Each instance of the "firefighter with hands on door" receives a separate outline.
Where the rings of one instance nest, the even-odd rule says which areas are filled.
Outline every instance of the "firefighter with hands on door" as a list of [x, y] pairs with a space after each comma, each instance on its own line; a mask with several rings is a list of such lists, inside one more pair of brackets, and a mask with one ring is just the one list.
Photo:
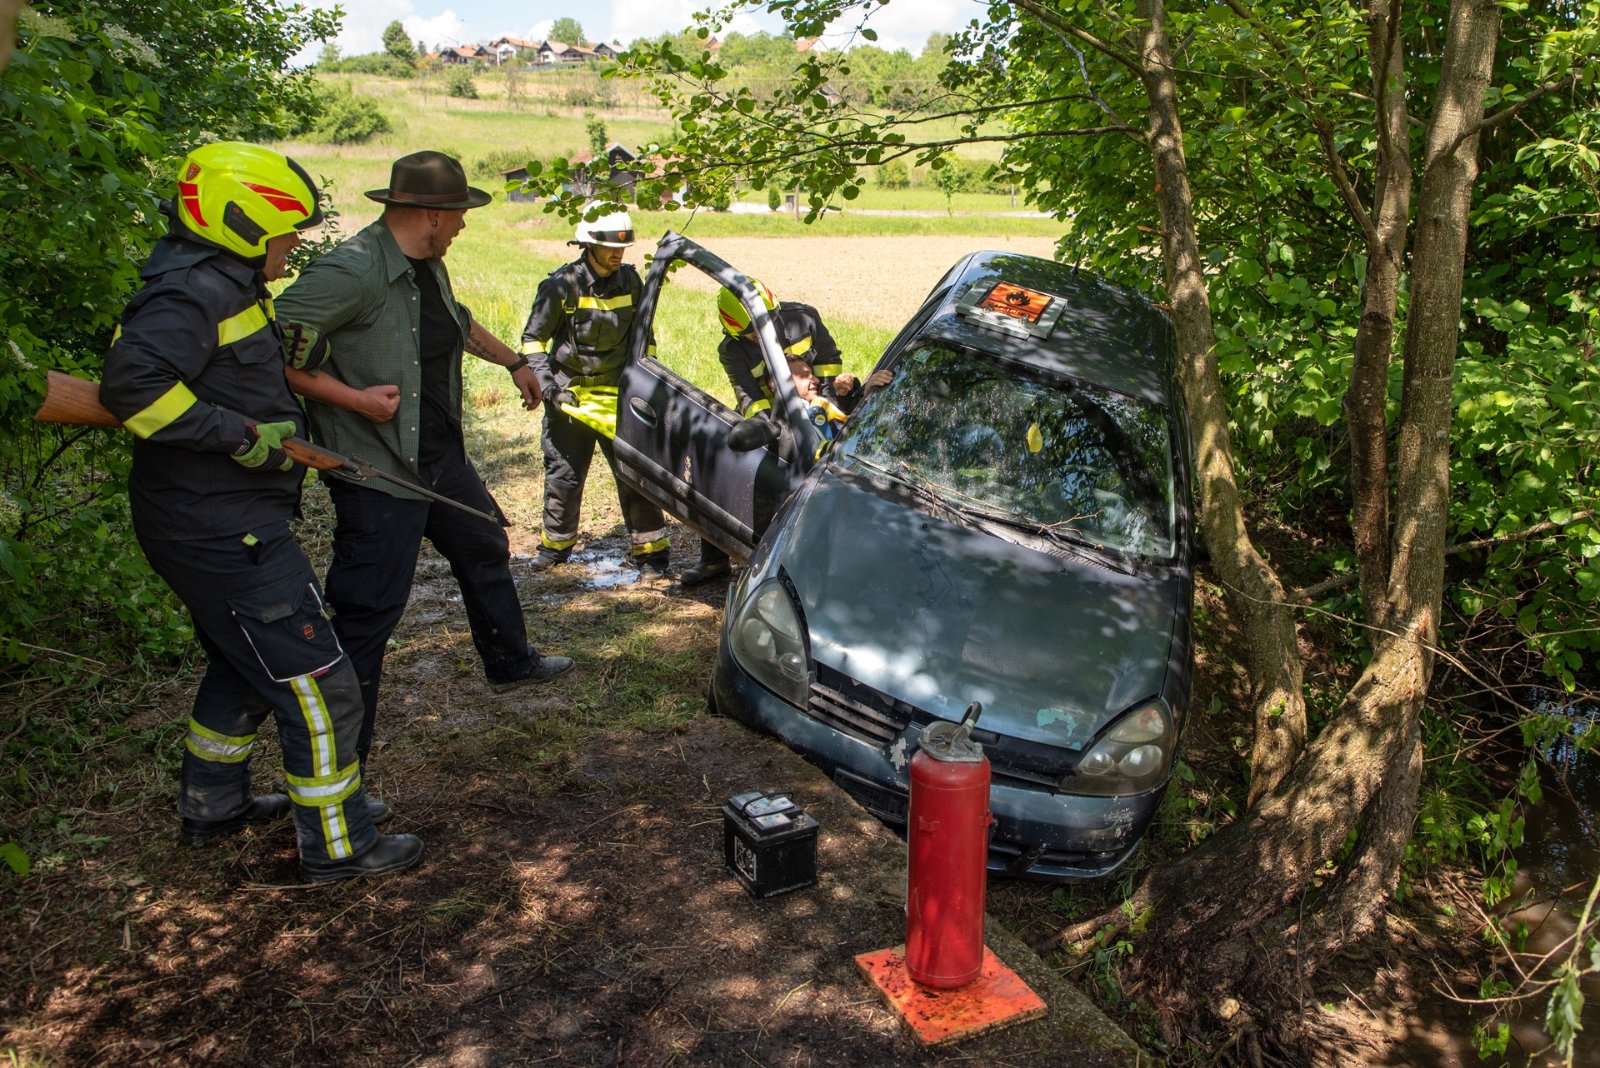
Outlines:
[[[531, 566], [544, 570], [567, 561], [578, 537], [583, 488], [596, 446], [616, 474], [614, 450], [618, 389], [629, 353], [629, 340], [643, 286], [637, 270], [622, 260], [636, 237], [627, 211], [617, 210], [577, 222], [572, 243], [582, 250], [578, 258], [552, 272], [539, 285], [522, 336], [522, 354], [537, 376], [544, 392], [543, 450], [545, 495], [541, 544]], [[670, 541], [661, 509], [616, 479], [622, 513], [631, 540], [630, 555], [645, 580], [663, 579], [668, 566]]]
[[[105, 361], [99, 400], [135, 435], [129, 493], [135, 533], [148, 560], [186, 606], [208, 660], [192, 709], [181, 771], [180, 838], [198, 846], [245, 828], [293, 816], [303, 877], [320, 882], [399, 871], [418, 863], [424, 846], [413, 834], [379, 835], [366, 802], [356, 744], [363, 714], [356, 671], [331, 626], [314, 571], [292, 534], [304, 474], [280, 449], [284, 438], [301, 433], [303, 417], [284, 377], [281, 335], [266, 284], [286, 274], [286, 258], [306, 231], [322, 223], [317, 187], [299, 165], [277, 152], [251, 144], [223, 141], [195, 148], [179, 165], [176, 202], [162, 205], [171, 223], [141, 271], [143, 286], [127, 305]], [[259, 725], [270, 713], [276, 722], [289, 794], [252, 795], [249, 761]]]
[[530, 411], [540, 400], [538, 383], [510, 347], [493, 336], [455, 297], [443, 257], [466, 224], [466, 212], [491, 202], [490, 193], [469, 186], [460, 162], [441, 152], [423, 150], [393, 161], [389, 187], [365, 193], [384, 208], [380, 218], [312, 263], [279, 298], [291, 386], [304, 397], [314, 440], [333, 450], [360, 456], [389, 473], [500, 519], [495, 524], [386, 483], [327, 482], [337, 515], [326, 587], [338, 632], [357, 669], [364, 709], [358, 752], [365, 766], [372, 744], [385, 650], [408, 602], [424, 537], [449, 563], [487, 681], [497, 693], [550, 680], [574, 667], [569, 657], [542, 654], [530, 644], [519, 594], [511, 572], [506, 520], [465, 451], [462, 423], [462, 363], [465, 353], [506, 368]]
[[[855, 378], [843, 374], [841, 353], [814, 306], [794, 301], [778, 301], [770, 289], [758, 279], [748, 278], [772, 319], [785, 357], [805, 362], [817, 382], [818, 395], [847, 414], [853, 407]], [[718, 347], [718, 357], [734, 391], [737, 411], [744, 418], [769, 418], [774, 395], [750, 314], [734, 291], [724, 286], [717, 295], [717, 312], [725, 334]], [[726, 552], [702, 539], [699, 563], [680, 574], [680, 585], [689, 586], [728, 576], [732, 567]]]

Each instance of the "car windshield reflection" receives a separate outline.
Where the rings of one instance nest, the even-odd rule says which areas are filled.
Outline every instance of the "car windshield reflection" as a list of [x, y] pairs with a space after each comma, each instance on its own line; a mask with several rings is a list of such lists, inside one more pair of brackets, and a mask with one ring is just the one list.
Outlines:
[[1176, 500], [1168, 423], [1160, 407], [1085, 383], [1052, 384], [982, 357], [942, 345], [923, 344], [905, 356], [895, 376], [851, 420], [838, 448], [880, 468], [907, 473], [960, 508], [985, 510], [1054, 538], [1062, 537], [1117, 554], [1165, 561], [1175, 554]]

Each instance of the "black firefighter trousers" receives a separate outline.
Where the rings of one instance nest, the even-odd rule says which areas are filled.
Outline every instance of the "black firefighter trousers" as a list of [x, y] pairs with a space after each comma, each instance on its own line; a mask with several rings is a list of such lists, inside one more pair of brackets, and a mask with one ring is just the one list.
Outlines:
[[178, 541], [139, 539], [148, 560], [187, 607], [209, 662], [195, 697], [183, 759], [179, 811], [183, 817], [205, 821], [225, 820], [245, 809], [251, 798], [249, 759], [259, 725], [270, 712], [275, 717], [302, 860], [340, 860], [359, 855], [372, 846], [377, 835], [364, 802], [356, 743], [363, 712], [355, 673], [329, 621], [313, 570], [284, 519], [240, 536]]

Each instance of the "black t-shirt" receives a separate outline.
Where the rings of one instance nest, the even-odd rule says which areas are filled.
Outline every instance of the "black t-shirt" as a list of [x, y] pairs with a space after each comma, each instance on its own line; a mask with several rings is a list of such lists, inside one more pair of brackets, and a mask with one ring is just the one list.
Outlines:
[[419, 437], [419, 467], [435, 462], [461, 441], [460, 426], [451, 403], [451, 386], [458, 367], [459, 326], [447, 309], [433, 272], [427, 261], [408, 258], [414, 270], [416, 283], [421, 297], [419, 342], [422, 388]]

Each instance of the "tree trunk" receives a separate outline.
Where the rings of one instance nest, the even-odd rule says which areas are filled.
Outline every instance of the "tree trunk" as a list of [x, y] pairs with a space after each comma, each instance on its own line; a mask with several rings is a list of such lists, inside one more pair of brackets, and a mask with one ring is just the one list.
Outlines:
[[[1498, 29], [1495, 0], [1457, 0], [1452, 7], [1420, 195], [1398, 445], [1392, 559], [1383, 612], [1390, 625], [1377, 633], [1371, 660], [1324, 730], [1286, 777], [1236, 821], [1175, 863], [1154, 872], [1134, 896], [1132, 912], [1150, 932], [1148, 950], [1135, 956], [1135, 978], [1179, 1014], [1235, 992], [1267, 1003], [1281, 995], [1282, 951], [1268, 931], [1291, 931], [1302, 952], [1292, 967], [1301, 978], [1375, 921], [1387, 900], [1414, 816], [1419, 780], [1420, 711], [1427, 691], [1441, 598], [1448, 489], [1450, 399], [1477, 137]], [[1359, 848], [1345, 860], [1325, 899], [1303, 921], [1299, 913], [1315, 875], [1339, 850], [1360, 821]], [[1194, 246], [1192, 233], [1169, 238], [1169, 274], [1181, 281]], [[1172, 106], [1160, 78], [1150, 77], [1152, 125], [1165, 139], [1179, 136], [1154, 117]], [[1180, 149], [1156, 140], [1160, 181], [1182, 178]], [[1151, 34], [1160, 33], [1160, 3], [1149, 3]], [[1160, 44], [1147, 50], [1147, 71], [1161, 67]]]
[[1366, 622], [1377, 628], [1389, 625], [1386, 591], [1390, 569], [1388, 515], [1389, 480], [1386, 411], [1387, 387], [1412, 191], [1404, 53], [1399, 36], [1399, 0], [1371, 0], [1368, 10], [1368, 49], [1372, 73], [1377, 147], [1372, 211], [1365, 238], [1367, 262], [1362, 292], [1362, 313], [1354, 346], [1351, 380], [1343, 404], [1350, 440], [1351, 525]]
[[1244, 629], [1255, 702], [1255, 741], [1252, 756], [1250, 798], [1252, 803], [1282, 780], [1302, 752], [1307, 734], [1302, 669], [1294, 617], [1277, 574], [1255, 549], [1245, 524], [1244, 511], [1235, 477], [1228, 418], [1215, 353], [1215, 335], [1194, 222], [1163, 0], [1139, 0], [1138, 13], [1145, 26], [1140, 60], [1149, 103], [1149, 140], [1154, 160], [1167, 288], [1179, 347], [1182, 384], [1190, 417], [1201, 498], [1201, 531], [1212, 556], [1211, 566]]

